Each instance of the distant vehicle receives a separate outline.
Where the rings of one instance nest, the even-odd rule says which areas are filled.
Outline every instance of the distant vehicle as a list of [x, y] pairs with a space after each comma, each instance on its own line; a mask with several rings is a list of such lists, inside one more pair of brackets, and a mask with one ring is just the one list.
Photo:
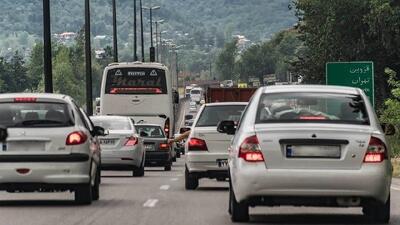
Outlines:
[[173, 152], [171, 146], [167, 142], [168, 140], [164, 132], [160, 126], [155, 124], [142, 124], [140, 125], [136, 125], [137, 132], [143, 137], [144, 141], [144, 146], [146, 153], [146, 161], [145, 166], [163, 166], [165, 171], [170, 171], [171, 169], [173, 158]]
[[95, 101], [95, 114], [98, 115], [100, 114], [100, 98], [96, 98]]
[[225, 88], [230, 88], [234, 86], [234, 84], [233, 80], [224, 80], [220, 85], [220, 87]]
[[196, 118], [189, 137], [185, 147], [186, 156], [185, 163], [185, 189], [196, 189], [199, 184], [199, 179], [204, 178], [215, 178], [219, 180], [225, 180], [228, 176], [228, 148], [231, 140], [231, 136], [226, 134], [222, 134], [217, 131], [217, 126], [220, 121], [227, 120], [228, 117], [230, 120], [239, 121], [242, 113], [247, 104], [242, 102], [227, 102], [223, 103], [216, 103], [206, 104], [202, 106]]
[[100, 147], [97, 137], [105, 135], [104, 129], [93, 125], [87, 115], [80, 109], [72, 98], [65, 95], [51, 94], [20, 93], [22, 94], [0, 94], [0, 126], [7, 127], [8, 136], [7, 141], [3, 142], [0, 157], [2, 168], [0, 172], [0, 190], [11, 192], [41, 192], [70, 191], [74, 192], [76, 202], [82, 204], [89, 204], [94, 200], [99, 200], [100, 166]]
[[102, 151], [101, 159], [102, 163], [102, 169], [107, 170], [127, 170], [132, 171], [132, 176], [137, 177], [144, 176], [144, 164], [145, 154], [143, 140], [137, 133], [133, 122], [131, 118], [122, 116], [95, 116], [91, 118], [94, 124], [105, 128], [108, 133], [106, 137], [99, 138]]
[[197, 112], [197, 103], [195, 102], [190, 102], [189, 107], [189, 111], [192, 112]]
[[[230, 182], [230, 190], [229, 211], [233, 222], [249, 221], [249, 206], [283, 206], [287, 205], [302, 206], [347, 207], [361, 207], [364, 214], [374, 223], [388, 223], [390, 216], [390, 197], [392, 170], [389, 147], [385, 135], [395, 134], [394, 125], [380, 124], [368, 98], [361, 89], [335, 86], [271, 86], [258, 89], [245, 111], [237, 129], [234, 121], [222, 121], [217, 129], [224, 134], [234, 134], [231, 144], [229, 160]], [[201, 146], [197, 140], [196, 146]]]
[[168, 138], [174, 134], [173, 128], [175, 123], [174, 106], [179, 102], [179, 97], [177, 93], [172, 90], [171, 77], [166, 66], [158, 63], [150, 63], [134, 62], [132, 63], [113, 63], [106, 67], [104, 71], [101, 89], [101, 99], [100, 110], [101, 115], [117, 115], [130, 116], [136, 121], [144, 120], [148, 123], [157, 124], [161, 125]]
[[192, 89], [190, 93], [190, 97], [191, 101], [196, 102], [198, 105], [200, 101], [201, 101], [203, 92], [203, 89], [198, 87], [196, 87]]
[[253, 94], [257, 89], [258, 88], [215, 88], [209, 87], [206, 92], [205, 99], [207, 103], [220, 102], [248, 102], [251, 98]]
[[186, 86], [185, 89], [185, 97], [188, 98], [190, 97], [190, 93], [193, 88], [193, 86]]
[[[175, 148], [174, 146], [176, 153], [177, 151], [177, 157], [180, 158], [180, 155], [183, 154], [183, 155], [185, 154], [184, 147], [186, 140], [183, 140], [177, 143], [175, 143]], [[176, 134], [175, 135], [174, 137], [176, 138], [187, 131], [188, 131], [192, 128], [188, 127], [181, 127], [180, 130], [180, 132]]]

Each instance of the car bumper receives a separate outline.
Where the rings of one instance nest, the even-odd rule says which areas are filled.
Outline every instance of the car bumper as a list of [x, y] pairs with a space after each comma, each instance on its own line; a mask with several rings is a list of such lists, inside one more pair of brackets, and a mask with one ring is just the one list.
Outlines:
[[221, 160], [227, 160], [228, 156], [228, 154], [224, 153], [212, 153], [188, 152], [186, 156], [186, 165], [190, 173], [198, 172], [217, 171], [227, 171], [228, 169], [227, 165], [222, 165], [218, 162]]
[[101, 161], [102, 169], [112, 168], [116, 168], [120, 166], [121, 168], [140, 167], [140, 166], [142, 162], [143, 153], [137, 150], [111, 150], [106, 151], [102, 151], [101, 157]]
[[154, 151], [147, 151], [146, 154], [145, 166], [163, 166], [167, 165], [171, 163], [171, 153], [167, 151], [168, 152]]
[[379, 164], [374, 164], [364, 165], [358, 170], [317, 170], [295, 169], [266, 169], [264, 163], [243, 166], [239, 165], [247, 163], [241, 160], [237, 168], [231, 168], [231, 177], [236, 198], [239, 202], [253, 197], [262, 196], [281, 196], [318, 197], [324, 196], [335, 197], [348, 197], [371, 198], [382, 202], [386, 201], [390, 193], [391, 177], [391, 167], [389, 161]]
[[[90, 162], [88, 161], [86, 162], [31, 162], [1, 163], [0, 166], [0, 189], [4, 190], [4, 185], [13, 183], [22, 185], [30, 183], [49, 184], [75, 184], [88, 183], [90, 179], [89, 170], [90, 172]], [[22, 174], [16, 171], [19, 169], [29, 169], [29, 172]]]

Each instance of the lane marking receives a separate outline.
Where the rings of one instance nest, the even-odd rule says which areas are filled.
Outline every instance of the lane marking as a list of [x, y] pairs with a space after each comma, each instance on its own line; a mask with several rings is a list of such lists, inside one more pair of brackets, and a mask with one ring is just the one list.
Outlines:
[[392, 186], [391, 189], [398, 191], [400, 191], [400, 187], [394, 186]]
[[159, 200], [157, 199], [148, 199], [143, 205], [143, 207], [151, 208], [155, 207]]
[[168, 190], [170, 187], [170, 185], [162, 185], [161, 187], [160, 185], [160, 190]]
[[174, 181], [178, 181], [180, 179], [178, 178], [172, 178], [169, 180]]

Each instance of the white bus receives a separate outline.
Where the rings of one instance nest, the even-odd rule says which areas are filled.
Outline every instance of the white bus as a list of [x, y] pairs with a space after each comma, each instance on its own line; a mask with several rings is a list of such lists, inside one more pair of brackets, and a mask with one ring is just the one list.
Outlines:
[[136, 122], [158, 124], [162, 126], [166, 134], [171, 138], [174, 133], [174, 124], [175, 120], [174, 109], [174, 105], [178, 103], [179, 97], [172, 89], [172, 83], [168, 68], [161, 64], [157, 63], [150, 63], [135, 62], [131, 63], [112, 63], [105, 68], [103, 75], [101, 90], [100, 115], [117, 115], [130, 116]]

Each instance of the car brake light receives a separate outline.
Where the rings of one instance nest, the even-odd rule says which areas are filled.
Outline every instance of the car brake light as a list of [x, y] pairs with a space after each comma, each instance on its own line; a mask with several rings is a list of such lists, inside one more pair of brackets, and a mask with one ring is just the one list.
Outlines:
[[166, 143], [160, 143], [159, 145], [159, 149], [162, 150], [169, 150], [169, 145]]
[[168, 118], [165, 120], [164, 131], [167, 137], [169, 137], [170, 123], [170, 119]]
[[80, 131], [75, 131], [77, 132], [73, 132], [68, 135], [66, 141], [66, 145], [79, 145], [85, 143], [87, 139], [87, 135], [84, 133]]
[[207, 145], [205, 141], [201, 139], [195, 138], [190, 138], [189, 142], [188, 143], [188, 150], [191, 151], [208, 151]]
[[14, 98], [14, 102], [22, 103], [26, 103], [35, 102], [37, 101], [37, 98], [33, 97], [20, 97], [18, 98]]
[[260, 146], [256, 135], [252, 136], [251, 136], [245, 139], [240, 146], [239, 153], [239, 158], [243, 158], [245, 161], [250, 162], [263, 162], [264, 160], [263, 154], [262, 154]]
[[381, 139], [375, 137], [371, 137], [367, 150], [367, 151], [364, 158], [364, 162], [367, 163], [379, 163], [388, 158], [387, 154], [387, 150], [385, 145]]
[[133, 137], [129, 137], [125, 143], [124, 146], [134, 146], [138, 143], [138, 139], [137, 138], [132, 136]]

